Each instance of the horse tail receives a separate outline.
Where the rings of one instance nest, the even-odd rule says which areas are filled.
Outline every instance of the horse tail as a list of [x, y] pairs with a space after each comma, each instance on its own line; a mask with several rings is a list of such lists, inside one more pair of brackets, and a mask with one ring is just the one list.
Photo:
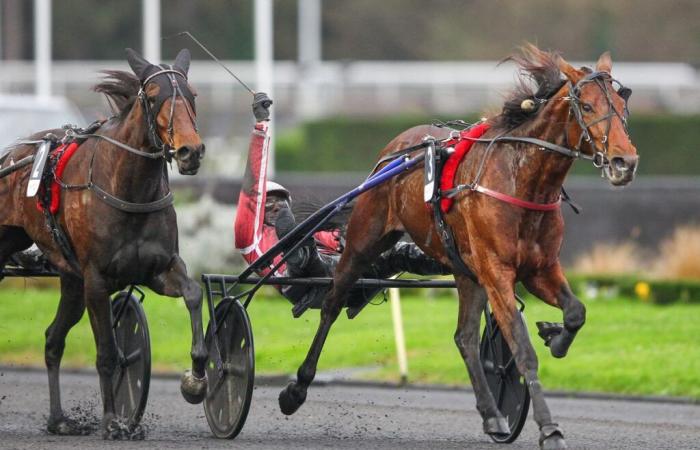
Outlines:
[[[294, 199], [292, 206], [292, 211], [296, 222], [300, 223], [324, 206], [325, 203], [315, 198]], [[318, 231], [327, 231], [340, 230], [344, 236], [346, 226], [355, 203], [351, 202], [345, 206], [322, 226]]]

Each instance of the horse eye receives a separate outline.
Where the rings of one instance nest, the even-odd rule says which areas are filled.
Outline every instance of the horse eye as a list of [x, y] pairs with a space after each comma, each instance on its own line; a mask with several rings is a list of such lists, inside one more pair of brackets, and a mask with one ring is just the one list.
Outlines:
[[584, 112], [588, 113], [593, 112], [593, 108], [590, 104], [586, 103], [583, 103], [581, 107]]

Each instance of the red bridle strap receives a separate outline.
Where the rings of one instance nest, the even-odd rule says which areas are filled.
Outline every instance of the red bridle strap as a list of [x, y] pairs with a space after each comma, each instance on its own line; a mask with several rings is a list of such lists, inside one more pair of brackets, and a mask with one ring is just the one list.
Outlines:
[[536, 203], [524, 200], [495, 191], [480, 185], [476, 184], [472, 189], [483, 194], [510, 204], [512, 204], [526, 209], [538, 211], [552, 211], [561, 207], [561, 197], [559, 197], [557, 201], [552, 203]]

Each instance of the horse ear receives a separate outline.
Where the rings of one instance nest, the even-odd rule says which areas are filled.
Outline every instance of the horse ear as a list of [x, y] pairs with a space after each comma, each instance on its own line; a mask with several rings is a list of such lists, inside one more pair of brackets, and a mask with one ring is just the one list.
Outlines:
[[610, 52], [606, 51], [601, 55], [596, 64], [596, 71], [603, 72], [611, 73], [612, 65], [612, 61]]
[[126, 48], [127, 60], [132, 70], [139, 79], [143, 80], [145, 72], [152, 64], [149, 62], [134, 50], [130, 48]]
[[570, 81], [575, 84], [582, 76], [581, 72], [576, 69], [561, 57], [557, 57], [557, 64], [559, 69], [566, 77]]
[[191, 59], [191, 55], [188, 49], [182, 49], [178, 54], [173, 65], [174, 67], [179, 68], [186, 76], [188, 73]]

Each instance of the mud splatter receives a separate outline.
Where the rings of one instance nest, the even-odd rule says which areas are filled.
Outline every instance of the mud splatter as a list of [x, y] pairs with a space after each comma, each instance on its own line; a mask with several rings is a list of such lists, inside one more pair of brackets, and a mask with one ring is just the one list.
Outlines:
[[107, 440], [130, 440], [134, 441], [139, 440], [144, 440], [147, 433], [147, 427], [137, 424], [128, 423], [130, 422], [123, 418], [114, 418], [107, 426], [106, 430], [103, 431], [103, 438]]

